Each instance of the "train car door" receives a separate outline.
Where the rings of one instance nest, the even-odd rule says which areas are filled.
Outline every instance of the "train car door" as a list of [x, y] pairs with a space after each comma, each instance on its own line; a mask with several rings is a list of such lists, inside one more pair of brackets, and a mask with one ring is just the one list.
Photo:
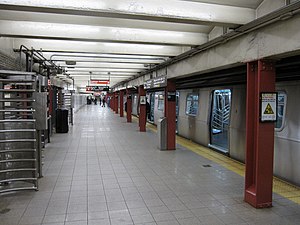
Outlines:
[[229, 89], [225, 89], [221, 90], [214, 90], [212, 94], [212, 105], [210, 125], [210, 147], [214, 148], [215, 149], [224, 153], [228, 153], [229, 145], [229, 127], [230, 119], [231, 97], [231, 90]]

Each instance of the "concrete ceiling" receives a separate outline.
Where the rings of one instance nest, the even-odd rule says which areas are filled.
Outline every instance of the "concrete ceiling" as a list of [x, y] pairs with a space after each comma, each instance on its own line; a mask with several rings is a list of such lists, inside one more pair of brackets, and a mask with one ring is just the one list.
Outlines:
[[[261, 4], [262, 0], [174, 0], [141, 0], [137, 1], [125, 0], [108, 0], [104, 1], [94, 0], [82, 0], [78, 1], [62, 0], [46, 0], [42, 1], [28, 0], [0, 0], [0, 36], [14, 38], [14, 48], [19, 49], [21, 45], [39, 50], [41, 49], [46, 58], [65, 68], [67, 74], [74, 77], [76, 86], [86, 86], [90, 78], [97, 79], [110, 79], [112, 85], [129, 78], [172, 57], [180, 54], [190, 49], [194, 46], [200, 45], [208, 41], [210, 33], [215, 26], [228, 27], [233, 28], [251, 21], [255, 19], [255, 9]], [[67, 65], [65, 61], [75, 61], [76, 65]]]

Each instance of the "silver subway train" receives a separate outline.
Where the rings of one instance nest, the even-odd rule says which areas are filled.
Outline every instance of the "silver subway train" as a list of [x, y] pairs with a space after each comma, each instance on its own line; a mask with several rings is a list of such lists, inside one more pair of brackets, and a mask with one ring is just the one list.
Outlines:
[[[246, 84], [241, 85], [208, 87], [192, 89], [186, 89], [177, 91], [177, 134], [217, 151], [227, 154], [231, 157], [242, 162], [245, 160], [246, 127]], [[300, 186], [300, 162], [300, 131], [300, 106], [299, 102], [300, 90], [300, 81], [287, 81], [285, 82], [277, 82], [276, 87], [278, 94], [278, 119], [275, 125], [274, 174], [283, 179]], [[150, 104], [151, 111], [147, 121], [157, 124], [158, 119], [164, 115], [164, 92], [159, 91], [147, 93], [147, 100]], [[138, 114], [138, 95], [133, 93], [132, 100], [132, 107], [134, 116]]]

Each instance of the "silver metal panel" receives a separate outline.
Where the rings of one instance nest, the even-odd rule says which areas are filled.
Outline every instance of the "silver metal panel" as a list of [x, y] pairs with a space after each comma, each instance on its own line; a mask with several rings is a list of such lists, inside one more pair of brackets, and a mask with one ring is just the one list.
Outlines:
[[277, 83], [275, 88], [279, 91], [286, 91], [287, 97], [285, 125], [282, 131], [275, 132], [275, 140], [274, 163], [274, 173], [278, 176], [284, 179], [294, 183], [300, 186], [300, 175], [299, 177], [300, 166], [299, 162], [300, 156], [300, 105], [298, 104], [299, 100], [300, 92], [300, 81], [293, 81], [291, 82]]
[[35, 98], [34, 107], [36, 111], [35, 115], [36, 121], [36, 128], [39, 130], [46, 130], [48, 129], [47, 116], [47, 92], [37, 92], [34, 94]]
[[38, 75], [37, 78], [38, 78], [39, 86], [43, 86], [44, 87], [48, 86], [48, 78], [44, 76], [40, 75]]
[[167, 148], [167, 118], [165, 117], [163, 117], [158, 120], [157, 128], [158, 142], [158, 148], [161, 150], [166, 150]]

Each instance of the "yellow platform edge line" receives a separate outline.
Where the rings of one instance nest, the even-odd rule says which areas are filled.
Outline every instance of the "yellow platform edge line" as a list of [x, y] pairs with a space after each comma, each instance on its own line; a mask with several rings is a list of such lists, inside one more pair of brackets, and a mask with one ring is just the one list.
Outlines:
[[[245, 177], [245, 164], [233, 159], [229, 157], [216, 152], [204, 146], [202, 146], [190, 140], [180, 136], [176, 135], [176, 143], [197, 154], [216, 163], [233, 172], [241, 176]], [[278, 178], [273, 176], [273, 192], [278, 194], [285, 198], [298, 204], [300, 204], [300, 188], [296, 186]], [[155, 125], [147, 123], [147, 128], [154, 132], [157, 132], [157, 129]]]

